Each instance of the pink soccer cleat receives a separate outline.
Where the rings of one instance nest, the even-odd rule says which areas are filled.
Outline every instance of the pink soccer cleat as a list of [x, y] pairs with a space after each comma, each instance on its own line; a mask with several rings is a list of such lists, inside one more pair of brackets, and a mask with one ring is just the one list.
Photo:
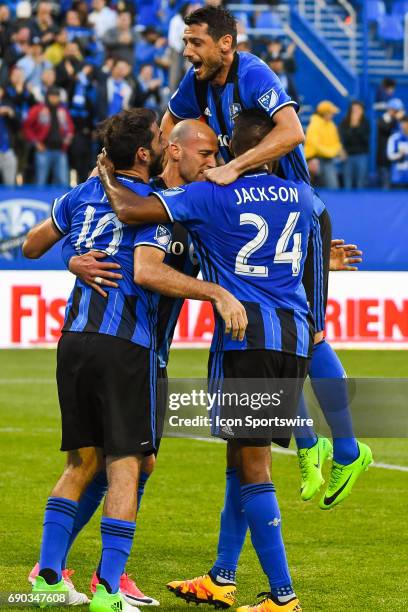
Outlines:
[[[120, 580], [120, 591], [125, 601], [129, 604], [136, 607], [141, 605], [160, 606], [159, 602], [153, 598], [145, 595], [136, 585], [127, 573], [122, 573]], [[91, 591], [94, 593], [96, 589], [96, 585], [100, 582], [95, 571], [92, 577], [91, 586]]]

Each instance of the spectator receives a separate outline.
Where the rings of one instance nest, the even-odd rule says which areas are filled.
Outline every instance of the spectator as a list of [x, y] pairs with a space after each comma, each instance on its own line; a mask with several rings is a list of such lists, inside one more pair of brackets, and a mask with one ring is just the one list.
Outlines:
[[97, 101], [97, 109], [96, 114], [98, 122], [129, 107], [131, 98], [133, 93], [133, 89], [127, 80], [131, 71], [131, 65], [122, 60], [114, 60], [113, 66], [110, 75], [106, 76], [98, 88]]
[[404, 106], [401, 100], [397, 98], [392, 98], [387, 104], [387, 111], [379, 118], [377, 125], [377, 164], [380, 186], [385, 189], [390, 188], [390, 161], [387, 155], [387, 147], [389, 138], [398, 128], [398, 122], [404, 115]]
[[149, 27], [144, 30], [141, 40], [137, 44], [135, 50], [136, 65], [139, 66], [146, 63], [150, 63], [154, 64], [157, 55], [162, 47], [166, 46], [166, 39], [160, 35], [157, 29], [153, 27]]
[[408, 188], [408, 115], [404, 115], [400, 120], [399, 127], [397, 131], [389, 137], [387, 147], [387, 156], [391, 164], [391, 186], [399, 188]]
[[340, 134], [344, 151], [347, 156], [344, 162], [344, 187], [348, 189], [356, 188], [361, 189], [365, 187], [367, 182], [368, 166], [368, 159], [370, 132], [370, 126], [368, 121], [365, 116], [365, 108], [363, 102], [355, 101], [350, 104], [346, 117], [340, 125]]
[[8, 6], [3, 4], [4, 5], [0, 5], [0, 57], [4, 57], [7, 49], [10, 43], [12, 32], [12, 26], [10, 18], [10, 10]]
[[92, 136], [95, 123], [96, 87], [93, 81], [94, 69], [92, 65], [85, 64], [78, 74], [75, 75], [75, 79], [71, 81], [71, 85], [68, 95], [68, 108], [74, 124], [75, 133], [69, 151], [70, 166], [76, 171], [78, 184], [86, 180], [92, 167], [93, 157], [92, 153], [93, 143]]
[[27, 55], [29, 51], [31, 39], [31, 34], [30, 29], [26, 26], [17, 27], [16, 33], [12, 34], [9, 46], [6, 49], [4, 55], [4, 64], [9, 67], [15, 65], [17, 61]]
[[117, 13], [107, 6], [106, 0], [93, 0], [92, 4], [93, 10], [89, 16], [89, 23], [93, 26], [96, 37], [102, 40], [103, 37], [108, 30], [116, 25]]
[[34, 96], [37, 103], [46, 101], [46, 96], [49, 88], [55, 86], [56, 82], [56, 71], [52, 68], [44, 70], [43, 74], [42, 74], [40, 86], [32, 88], [32, 92]]
[[188, 2], [181, 5], [179, 12], [170, 19], [168, 34], [168, 43], [170, 50], [170, 59], [169, 82], [170, 91], [174, 92], [178, 85], [182, 77], [184, 64], [183, 52], [184, 46], [183, 39], [183, 35], [185, 27], [184, 18], [196, 8], [196, 5]]
[[56, 68], [56, 82], [58, 86], [68, 90], [73, 79], [82, 66], [83, 59], [81, 53], [80, 48], [77, 42], [73, 41], [67, 44], [64, 51], [64, 58], [62, 62], [60, 62]]
[[293, 100], [298, 101], [298, 96], [295, 84], [293, 79], [291, 75], [285, 71], [285, 67], [284, 60], [282, 56], [276, 56], [269, 59], [268, 64], [272, 70], [276, 73], [280, 80], [284, 88], [288, 94]]
[[27, 52], [22, 58], [18, 60], [17, 65], [19, 67], [24, 71], [26, 83], [32, 87], [41, 85], [41, 77], [44, 70], [52, 67], [52, 64], [44, 58], [43, 49], [40, 39], [37, 37], [32, 40]]
[[376, 93], [375, 104], [375, 110], [386, 110], [387, 104], [391, 99], [395, 97], [396, 81], [391, 78], [387, 77], [382, 80], [379, 86]]
[[266, 52], [263, 56], [264, 61], [267, 63], [276, 58], [282, 58], [284, 65], [284, 73], [292, 74], [296, 72], [296, 64], [294, 58], [294, 52], [296, 48], [295, 44], [293, 43], [288, 46], [285, 51], [282, 41], [278, 39], [271, 39], [267, 44]]
[[24, 73], [20, 68], [14, 67], [10, 74], [10, 81], [5, 90], [5, 96], [7, 101], [14, 110], [15, 114], [15, 120], [13, 128], [13, 137], [12, 139], [14, 152], [17, 159], [17, 172], [24, 176], [27, 166], [30, 147], [23, 135], [22, 130], [22, 125], [26, 118], [30, 109], [36, 102], [34, 95], [25, 84]]
[[67, 149], [71, 142], [74, 131], [73, 123], [69, 113], [61, 103], [59, 88], [51, 87], [47, 94], [46, 102], [38, 104], [32, 107], [25, 122], [23, 127], [26, 138], [36, 146], [35, 156], [36, 185], [46, 185], [50, 172], [53, 184], [69, 185], [69, 173], [67, 155]]
[[31, 26], [32, 37], [39, 39], [40, 43], [45, 46], [51, 44], [54, 40], [57, 29], [52, 16], [53, 7], [50, 2], [42, 1], [37, 4], [37, 13], [36, 18], [32, 21]]
[[4, 92], [3, 88], [0, 88], [0, 172], [3, 184], [10, 186], [15, 185], [16, 181], [17, 165], [17, 160], [14, 152], [12, 148], [12, 136], [15, 126], [15, 112], [11, 105], [4, 99]]
[[132, 27], [132, 17], [130, 11], [124, 11], [118, 14], [116, 26], [107, 30], [103, 38], [104, 45], [109, 56], [124, 60], [131, 65], [133, 65], [134, 59], [134, 51], [137, 37]]
[[137, 107], [143, 107], [150, 108], [159, 113], [161, 110], [161, 99], [160, 90], [162, 83], [161, 79], [154, 78], [154, 67], [150, 64], [146, 64], [141, 67], [136, 81], [136, 85], [134, 95], [132, 99], [132, 106]]
[[50, 45], [46, 49], [44, 55], [45, 59], [49, 61], [53, 66], [57, 66], [64, 58], [64, 53], [66, 46], [68, 42], [68, 33], [66, 29], [62, 27], [55, 35], [55, 41]]
[[336, 158], [343, 155], [343, 151], [337, 127], [332, 118], [340, 111], [331, 101], [321, 101], [317, 107], [316, 112], [312, 117], [306, 132], [305, 153], [311, 173], [317, 176], [318, 182], [320, 186], [335, 189], [339, 187], [338, 175], [336, 165]]

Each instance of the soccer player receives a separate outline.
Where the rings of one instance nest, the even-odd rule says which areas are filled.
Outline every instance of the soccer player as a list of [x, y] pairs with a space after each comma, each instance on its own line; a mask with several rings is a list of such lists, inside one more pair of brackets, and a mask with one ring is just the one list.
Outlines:
[[[226, 165], [206, 171], [207, 179], [222, 185], [229, 184], [244, 172], [274, 160], [279, 160], [278, 175], [291, 180], [302, 180], [309, 183], [310, 179], [301, 144], [304, 139], [303, 131], [296, 114], [297, 104], [289, 98], [278, 78], [263, 61], [249, 53], [236, 52], [237, 27], [234, 17], [225, 9], [208, 6], [194, 11], [185, 18], [184, 55], [192, 65], [169, 102], [161, 127], [166, 137], [178, 120], [203, 117], [217, 134], [221, 153]], [[310, 375], [314, 392], [331, 430], [334, 444], [332, 469], [328, 486], [320, 501], [320, 509], [328, 509], [339, 503], [349, 495], [355, 482], [362, 472], [362, 464], [373, 460], [369, 446], [357, 441], [354, 435], [348, 401], [346, 375], [339, 359], [324, 337], [324, 325], [327, 300], [331, 231], [330, 217], [321, 199], [315, 193], [313, 223], [303, 281], [315, 321], [316, 331]], [[325, 437], [318, 438], [312, 430], [304, 430], [296, 434], [299, 464], [302, 476], [301, 496], [305, 501], [313, 498], [323, 483], [322, 465], [332, 452], [331, 443]], [[236, 118], [243, 109], [259, 109], [273, 120], [273, 128], [258, 145], [238, 156], [234, 156], [228, 145]], [[307, 416], [306, 404], [302, 401], [300, 416]]]
[[[313, 217], [313, 196], [309, 185], [301, 181], [293, 182], [269, 175], [264, 166], [246, 174], [229, 186], [220, 186], [209, 183], [193, 183], [182, 188], [161, 191], [145, 199], [126, 192], [114, 178], [112, 166], [104, 156], [98, 156], [99, 173], [109, 199], [118, 217], [131, 223], [180, 221], [187, 228], [192, 238], [204, 279], [215, 279], [234, 294], [246, 307], [249, 322], [243, 341], [230, 341], [224, 337], [222, 323], [217, 316], [209, 362], [209, 387], [224, 379], [258, 378], [267, 381], [292, 378], [292, 386], [286, 386], [283, 402], [288, 416], [295, 415], [304, 379], [307, 374], [312, 347], [314, 330], [302, 282], [305, 251]], [[262, 610], [300, 611], [300, 603], [293, 590], [282, 537], [280, 511], [270, 475], [270, 445], [272, 440], [285, 447], [289, 444], [290, 432], [281, 438], [269, 430], [262, 433], [262, 438], [235, 438], [228, 441], [228, 465], [235, 473], [235, 491], [228, 494], [238, 496], [240, 513], [250, 529], [252, 541], [263, 569], [269, 580], [270, 590], [262, 603]], [[228, 568], [222, 567], [220, 579], [207, 576], [189, 582], [188, 594], [176, 584], [169, 585], [178, 595], [197, 603], [205, 602], [226, 608], [234, 603], [236, 588]], [[234, 152], [240, 154], [256, 146], [271, 129], [271, 119], [258, 111], [245, 111], [238, 118], [231, 145]], [[253, 607], [240, 607], [241, 612]]]
[[[163, 172], [150, 180], [150, 185], [155, 189], [165, 189], [204, 179], [204, 171], [215, 166], [218, 146], [215, 134], [206, 124], [193, 120], [186, 120], [175, 127], [169, 139], [167, 164]], [[198, 262], [193, 253], [192, 243], [186, 229], [178, 222], [172, 226], [172, 239], [165, 256], [162, 250], [149, 245], [138, 246], [136, 260], [139, 285], [148, 286], [153, 291], [159, 292], [162, 281], [163, 263], [189, 276], [197, 277], [199, 270]], [[104, 297], [108, 296], [102, 286], [119, 288], [118, 282], [122, 277], [119, 264], [111, 262], [104, 262], [101, 258], [106, 258], [106, 253], [97, 250], [78, 256], [68, 237], [62, 251], [64, 260], [70, 271]], [[159, 377], [163, 385], [167, 376], [166, 371], [171, 343], [177, 321], [184, 299], [161, 295], [158, 304], [157, 329], [157, 340], [159, 364]], [[73, 530], [63, 562], [63, 575], [70, 580], [71, 591], [75, 591], [70, 575], [72, 570], [67, 569], [67, 557], [76, 537], [91, 518], [105, 495], [107, 486], [105, 471], [101, 471], [94, 479], [80, 499]], [[120, 577], [120, 590], [126, 602], [132, 605], [159, 605], [157, 600], [144, 594], [126, 572]], [[154, 452], [146, 453], [142, 461], [138, 490], [138, 512], [147, 481], [154, 469], [158, 446]], [[99, 579], [99, 567], [92, 577], [91, 589], [94, 593]], [[30, 573], [29, 580], [33, 583], [39, 570], [38, 563]], [[82, 601], [78, 594], [78, 602]]]
[[[134, 261], [138, 248], [148, 244], [164, 253], [172, 235], [165, 225], [135, 229], [122, 224], [111, 210], [99, 179], [95, 177], [54, 201], [51, 217], [31, 230], [23, 246], [24, 255], [38, 258], [68, 233], [72, 243], [77, 249], [93, 247], [103, 251], [120, 263], [123, 276], [117, 289], [111, 289], [107, 300], [77, 279], [70, 297], [57, 356], [57, 379], [62, 419], [62, 449], [67, 451], [67, 466], [53, 490], [46, 507], [38, 576], [33, 587], [34, 592], [67, 593], [69, 604], [69, 589], [62, 577], [62, 565], [73, 529], [79, 500], [96, 473], [101, 471], [105, 456], [108, 488], [101, 525], [102, 553], [98, 584], [90, 606], [92, 612], [131, 609], [124, 601], [118, 587], [131, 549], [135, 525], [138, 480], [143, 454], [157, 447], [156, 431], [162, 426], [157, 422], [156, 405], [157, 365], [156, 330], [158, 295], [143, 289], [134, 280]], [[147, 182], [149, 174], [161, 159], [164, 143], [153, 113], [145, 109], [134, 109], [112, 117], [106, 122], [103, 140], [118, 169], [119, 179], [126, 189], [145, 194], [151, 192]], [[242, 338], [246, 327], [245, 309], [229, 292], [216, 284], [192, 279], [169, 268], [167, 292], [174, 297], [182, 296], [213, 301], [232, 338]]]

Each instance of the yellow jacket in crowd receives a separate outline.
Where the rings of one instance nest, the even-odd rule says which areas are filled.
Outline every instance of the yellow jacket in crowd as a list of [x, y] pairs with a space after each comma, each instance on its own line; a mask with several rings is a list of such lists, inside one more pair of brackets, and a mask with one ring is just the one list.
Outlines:
[[331, 159], [336, 157], [340, 154], [342, 147], [337, 127], [335, 123], [331, 120], [327, 120], [318, 114], [313, 114], [306, 132], [305, 147], [304, 145], [306, 159], [310, 159], [316, 157]]

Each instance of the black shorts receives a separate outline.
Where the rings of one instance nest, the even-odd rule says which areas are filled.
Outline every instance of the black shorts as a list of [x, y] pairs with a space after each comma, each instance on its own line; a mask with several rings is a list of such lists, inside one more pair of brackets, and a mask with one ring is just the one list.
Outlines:
[[253, 436], [247, 436], [252, 431], [250, 427], [225, 428], [217, 423], [217, 415], [221, 420], [239, 416], [245, 424], [246, 416], [260, 418], [294, 419], [297, 415], [299, 402], [304, 382], [309, 370], [310, 359], [299, 357], [295, 355], [276, 351], [259, 349], [255, 350], [215, 352], [210, 353], [208, 367], [209, 393], [216, 393], [219, 389], [224, 394], [239, 394], [240, 398], [255, 394], [266, 394], [270, 397], [274, 394], [278, 394], [279, 404], [255, 411], [242, 404], [224, 405], [220, 402], [214, 406], [211, 414], [212, 420], [212, 434], [223, 439], [233, 439], [246, 446], [268, 446], [273, 442], [285, 448], [289, 446], [293, 426], [261, 426]]
[[325, 326], [325, 314], [327, 305], [328, 293], [328, 284], [330, 261], [330, 254], [332, 235], [331, 220], [328, 212], [325, 208], [320, 215], [313, 215], [313, 224], [309, 239], [307, 256], [305, 262], [303, 278], [303, 284], [305, 289], [308, 302], [314, 318], [316, 332], [323, 331]]
[[64, 332], [58, 344], [57, 359], [57, 382], [62, 421], [62, 439], [61, 450], [66, 451], [90, 446], [101, 447], [106, 455], [123, 455], [146, 454], [156, 449], [158, 436], [163, 426], [158, 420], [156, 395], [157, 389], [157, 356], [155, 352], [126, 340], [104, 334], [75, 332]]

